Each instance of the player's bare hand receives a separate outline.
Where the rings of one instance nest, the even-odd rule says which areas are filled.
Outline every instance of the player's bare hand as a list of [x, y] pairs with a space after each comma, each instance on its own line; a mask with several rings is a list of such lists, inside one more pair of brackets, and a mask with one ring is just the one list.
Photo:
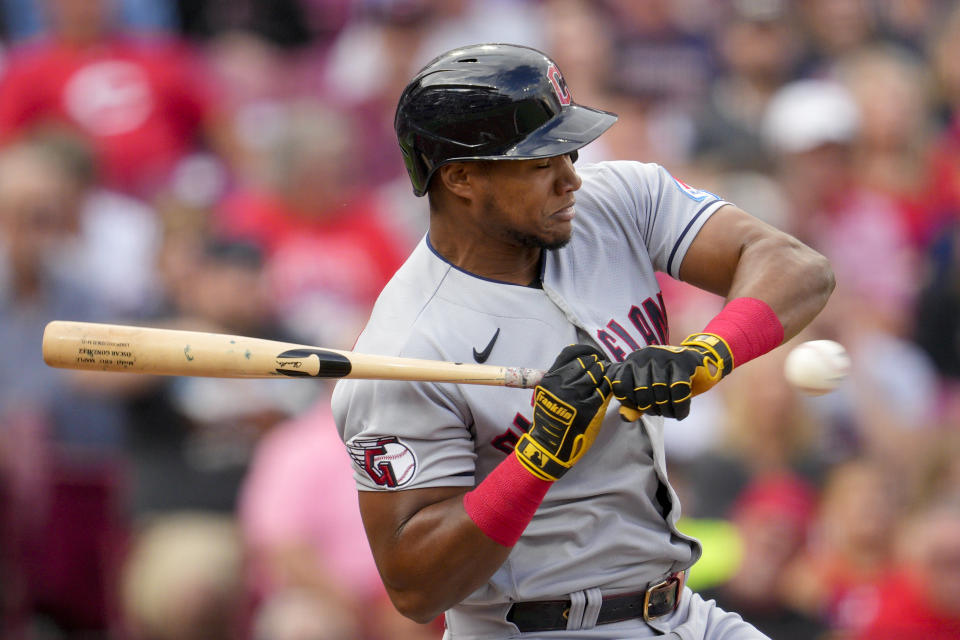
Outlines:
[[651, 345], [633, 352], [622, 362], [611, 365], [608, 375], [610, 379], [614, 396], [619, 400], [623, 408], [620, 414], [635, 420], [641, 412], [681, 420], [689, 415], [691, 398], [713, 386], [734, 367], [728, 346], [713, 334], [694, 334], [685, 339], [680, 346]]
[[610, 364], [599, 349], [586, 345], [571, 345], [561, 352], [539, 385], [535, 388], [533, 425], [517, 444], [515, 449], [518, 460], [534, 475], [545, 480], [556, 480], [575, 464], [590, 447], [597, 435], [611, 397], [611, 387], [606, 372]]

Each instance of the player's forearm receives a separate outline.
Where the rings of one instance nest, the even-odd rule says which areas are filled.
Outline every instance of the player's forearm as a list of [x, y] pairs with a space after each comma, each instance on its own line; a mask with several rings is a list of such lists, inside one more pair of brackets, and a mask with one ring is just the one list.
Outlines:
[[764, 301], [775, 313], [783, 328], [785, 342], [801, 331], [824, 307], [835, 286], [833, 270], [825, 257], [784, 233], [761, 238], [746, 245], [736, 269], [727, 299], [731, 300], [744, 297], [754, 298]]

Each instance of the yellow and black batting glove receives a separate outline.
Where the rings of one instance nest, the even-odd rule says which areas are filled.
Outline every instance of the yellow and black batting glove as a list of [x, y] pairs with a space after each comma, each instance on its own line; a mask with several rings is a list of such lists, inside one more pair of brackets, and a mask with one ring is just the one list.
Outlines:
[[620, 413], [629, 420], [636, 420], [642, 412], [681, 420], [689, 414], [691, 397], [709, 389], [733, 369], [733, 360], [729, 347], [723, 339], [713, 334], [701, 333], [691, 335], [678, 346], [651, 345], [633, 352], [622, 362], [611, 365], [609, 375], [614, 395], [622, 405]]
[[702, 357], [701, 363], [694, 372], [691, 378], [691, 395], [697, 395], [711, 388], [724, 377], [730, 373], [734, 367], [733, 357], [729, 346], [725, 340], [719, 336], [709, 333], [696, 333], [689, 336], [681, 342], [681, 346], [696, 350], [701, 353]]
[[578, 461], [593, 443], [598, 433], [611, 397], [610, 381], [605, 374], [609, 363], [599, 349], [586, 345], [570, 345], [562, 351], [535, 390], [533, 423], [528, 432], [521, 437], [515, 448], [515, 453], [520, 462], [535, 476], [548, 481], [556, 481]]

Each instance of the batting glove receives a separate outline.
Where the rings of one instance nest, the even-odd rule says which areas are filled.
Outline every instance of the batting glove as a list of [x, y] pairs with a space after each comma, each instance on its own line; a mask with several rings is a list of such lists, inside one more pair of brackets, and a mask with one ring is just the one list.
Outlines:
[[578, 461], [593, 443], [598, 433], [611, 397], [610, 381], [605, 374], [609, 363], [599, 349], [586, 345], [571, 345], [562, 351], [540, 383], [535, 389], [533, 423], [528, 432], [521, 437], [515, 448], [516, 455], [523, 466], [535, 476], [548, 481], [556, 481]]
[[700, 333], [691, 335], [683, 341], [679, 347], [671, 346], [651, 345], [633, 352], [622, 362], [611, 365], [609, 375], [614, 396], [622, 403], [620, 414], [629, 420], [636, 420], [642, 412], [681, 420], [689, 414], [691, 397], [708, 390], [733, 369], [733, 361], [730, 349], [723, 339], [713, 334]]

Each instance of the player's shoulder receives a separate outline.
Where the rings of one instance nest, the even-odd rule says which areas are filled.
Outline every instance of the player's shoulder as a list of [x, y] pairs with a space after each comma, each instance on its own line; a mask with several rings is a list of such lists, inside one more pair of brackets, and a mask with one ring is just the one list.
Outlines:
[[633, 182], [638, 181], [659, 181], [666, 171], [659, 163], [628, 160], [608, 160], [577, 165], [577, 170], [585, 185], [592, 184], [600, 184], [625, 180]]
[[719, 196], [705, 190], [694, 188], [675, 176], [667, 169], [658, 163], [623, 160], [615, 160], [586, 164], [577, 168], [583, 184], [580, 190], [582, 194], [601, 198], [605, 195], [617, 195], [627, 198], [641, 196], [659, 201], [663, 197], [681, 196], [698, 202], [718, 199]]
[[446, 359], [447, 355], [441, 346], [454, 344], [458, 323], [469, 322], [470, 310], [460, 310], [457, 301], [465, 297], [469, 299], [469, 293], [460, 289], [470, 289], [472, 282], [436, 253], [430, 244], [428, 237], [424, 237], [382, 290], [375, 303], [367, 323], [353, 349], [367, 353], [419, 358]]
[[444, 269], [432, 260], [424, 238], [386, 284], [376, 300], [366, 325], [355, 346], [354, 350], [387, 355], [406, 355], [405, 350], [411, 332], [418, 319], [429, 304], [444, 276]]

